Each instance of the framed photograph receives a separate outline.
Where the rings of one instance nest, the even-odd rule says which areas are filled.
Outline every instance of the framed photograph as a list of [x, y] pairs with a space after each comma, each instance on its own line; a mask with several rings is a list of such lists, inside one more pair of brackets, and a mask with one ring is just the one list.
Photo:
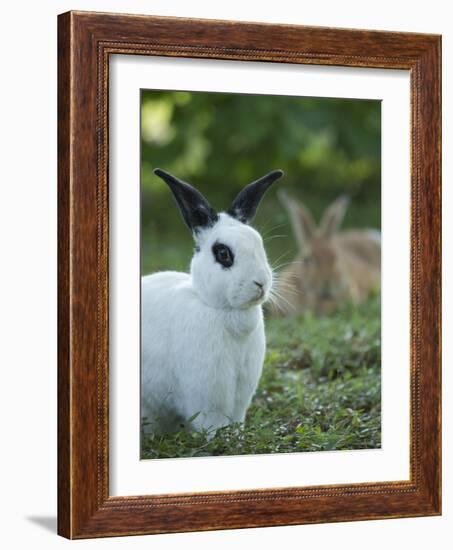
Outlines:
[[441, 181], [440, 76], [441, 38], [433, 35], [80, 12], [59, 15], [58, 194], [59, 213], [58, 532], [68, 538], [80, 538], [436, 515], [441, 514], [440, 243]]

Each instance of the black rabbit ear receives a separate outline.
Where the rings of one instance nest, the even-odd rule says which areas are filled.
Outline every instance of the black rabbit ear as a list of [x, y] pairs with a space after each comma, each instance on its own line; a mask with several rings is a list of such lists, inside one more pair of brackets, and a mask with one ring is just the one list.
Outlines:
[[284, 175], [283, 170], [275, 170], [246, 186], [236, 197], [227, 213], [231, 216], [242, 222], [247, 224], [251, 222], [255, 215], [256, 211], [263, 196], [272, 183]]
[[192, 232], [196, 233], [198, 230], [209, 227], [215, 224], [218, 219], [218, 215], [203, 195], [196, 189], [187, 183], [158, 168], [153, 171], [157, 176], [163, 179], [169, 186], [174, 196], [179, 207], [185, 222]]

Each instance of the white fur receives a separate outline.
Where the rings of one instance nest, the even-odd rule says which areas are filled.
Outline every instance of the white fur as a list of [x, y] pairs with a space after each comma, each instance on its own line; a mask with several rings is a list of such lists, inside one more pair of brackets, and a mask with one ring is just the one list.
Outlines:
[[[265, 351], [265, 336], [261, 304], [267, 299], [272, 283], [272, 272], [268, 264], [261, 237], [254, 229], [222, 212], [213, 227], [201, 230], [196, 236], [196, 243], [199, 248], [192, 259], [190, 273], [162, 272], [142, 277], [142, 416], [148, 419], [151, 431], [175, 431], [183, 429], [214, 430], [233, 422], [243, 422], [261, 374]], [[216, 242], [220, 242], [230, 247], [234, 255], [234, 265], [227, 270], [215, 262], [211, 246]], [[262, 295], [254, 280], [264, 285]]]

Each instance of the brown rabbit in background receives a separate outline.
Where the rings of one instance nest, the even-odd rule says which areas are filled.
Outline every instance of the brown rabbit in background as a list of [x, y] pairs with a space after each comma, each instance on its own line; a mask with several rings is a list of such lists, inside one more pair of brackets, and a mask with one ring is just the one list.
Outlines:
[[295, 315], [307, 310], [320, 314], [330, 313], [342, 303], [347, 302], [358, 304], [365, 300], [372, 290], [380, 289], [381, 240], [379, 231], [370, 229], [358, 229], [339, 231], [349, 202], [348, 197], [342, 196], [335, 200], [325, 211], [318, 228], [309, 210], [299, 201], [290, 197], [284, 192], [280, 192], [279, 197], [288, 212], [299, 251], [293, 262], [277, 275], [276, 294], [280, 297], [278, 309], [274, 303], [270, 312], [277, 315]]

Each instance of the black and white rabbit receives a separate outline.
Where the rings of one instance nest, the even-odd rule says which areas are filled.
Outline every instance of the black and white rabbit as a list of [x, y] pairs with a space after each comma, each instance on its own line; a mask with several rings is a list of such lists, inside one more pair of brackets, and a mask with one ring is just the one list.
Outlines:
[[227, 212], [216, 213], [202, 194], [192, 186], [157, 168], [154, 172], [168, 184], [195, 241], [195, 252], [191, 262], [190, 273], [168, 271], [156, 273], [142, 277], [142, 416], [148, 420], [150, 431], [168, 432], [184, 429], [213, 431], [234, 422], [243, 422], [261, 375], [265, 351], [265, 338], [262, 305], [269, 297], [273, 279], [261, 236], [249, 225], [255, 214], [261, 198], [272, 183], [283, 175], [282, 171], [276, 170], [248, 185], [238, 194]]

